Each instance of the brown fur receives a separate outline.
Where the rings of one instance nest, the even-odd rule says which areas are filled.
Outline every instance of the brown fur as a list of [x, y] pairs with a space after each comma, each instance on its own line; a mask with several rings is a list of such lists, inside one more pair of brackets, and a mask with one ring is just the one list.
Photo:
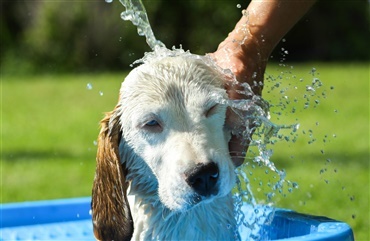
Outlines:
[[91, 202], [94, 234], [98, 240], [115, 240], [117, 241], [130, 240], [133, 232], [133, 223], [127, 199], [126, 192], [128, 185], [125, 180], [125, 171], [119, 160], [119, 153], [118, 148], [121, 137], [121, 127], [119, 123], [119, 118], [116, 114], [117, 107], [111, 112], [107, 113], [105, 117], [101, 122], [101, 129], [98, 140], [98, 146], [96, 164], [96, 174], [93, 185], [92, 198], [92, 204]]

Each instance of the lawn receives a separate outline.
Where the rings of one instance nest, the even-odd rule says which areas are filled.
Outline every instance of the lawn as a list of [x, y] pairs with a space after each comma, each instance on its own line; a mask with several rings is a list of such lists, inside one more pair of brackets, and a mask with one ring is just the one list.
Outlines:
[[[308, 63], [283, 66], [272, 64], [268, 67], [266, 76], [272, 76], [265, 86], [264, 96], [271, 104], [271, 120], [278, 124], [301, 123], [294, 143], [288, 131], [280, 132], [290, 137], [290, 141], [281, 140], [270, 146], [274, 153], [271, 159], [278, 169], [283, 169], [287, 172], [286, 180], [297, 183], [298, 189], [286, 183], [281, 193], [276, 192], [273, 200], [277, 206], [296, 210], [300, 212], [331, 217], [349, 223], [355, 232], [356, 240], [369, 240], [369, 75], [369, 64], [342, 64]], [[101, 73], [103, 74], [11, 76], [1, 76], [1, 203], [86, 196], [90, 195], [95, 166], [96, 139], [99, 129], [99, 121], [103, 116], [103, 112], [111, 110], [116, 103], [120, 84], [124, 77], [125, 73]], [[270, 186], [277, 181], [278, 177], [273, 171], [259, 167], [250, 159], [247, 166], [249, 177], [254, 194], [260, 203], [266, 200], [266, 194], [271, 192]], [[307, 86], [317, 77], [323, 84], [314, 91], [306, 91]]]

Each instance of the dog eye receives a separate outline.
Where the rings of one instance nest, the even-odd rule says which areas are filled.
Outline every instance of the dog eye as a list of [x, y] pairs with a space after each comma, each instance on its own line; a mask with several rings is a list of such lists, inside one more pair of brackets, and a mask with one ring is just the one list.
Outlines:
[[154, 133], [162, 132], [162, 128], [158, 121], [154, 119], [149, 121], [144, 124], [143, 128], [150, 132], [156, 132]]
[[160, 124], [155, 120], [152, 120], [148, 122], [144, 125], [149, 126], [156, 126]]
[[205, 113], [205, 115], [207, 118], [211, 116], [216, 113], [218, 105], [219, 104], [215, 104], [215, 105], [208, 109]]

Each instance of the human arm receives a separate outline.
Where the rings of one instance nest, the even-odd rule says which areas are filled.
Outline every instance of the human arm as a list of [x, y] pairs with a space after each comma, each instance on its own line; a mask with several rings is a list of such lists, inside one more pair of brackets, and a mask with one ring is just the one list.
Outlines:
[[[254, 93], [258, 95], [262, 95], [264, 73], [270, 54], [278, 43], [284, 36], [310, 8], [314, 4], [315, 0], [252, 0], [247, 9], [243, 11], [243, 16], [236, 25], [234, 29], [218, 47], [216, 51], [210, 55], [222, 69], [230, 69], [239, 83], [248, 83], [251, 87]], [[233, 136], [229, 144], [229, 150], [234, 162], [237, 166], [243, 163], [247, 146], [241, 142], [240, 137]], [[230, 98], [234, 99], [247, 98], [236, 91], [243, 89], [240, 84], [225, 83], [225, 87]], [[228, 115], [227, 124], [231, 125], [235, 125], [235, 118], [229, 110]]]

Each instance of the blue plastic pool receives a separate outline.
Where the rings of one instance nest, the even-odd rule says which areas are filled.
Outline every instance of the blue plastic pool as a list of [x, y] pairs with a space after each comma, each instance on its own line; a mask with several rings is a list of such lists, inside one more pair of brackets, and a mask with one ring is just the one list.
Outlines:
[[[2, 204], [0, 208], [0, 240], [95, 240], [93, 235], [90, 211], [90, 196], [83, 198], [66, 199], [56, 200], [6, 204]], [[301, 214], [287, 210], [278, 209], [274, 214], [272, 221], [263, 225], [259, 231], [261, 236], [261, 240], [283, 240], [290, 241], [294, 240], [319, 241], [354, 241], [353, 233], [350, 227], [345, 223], [322, 217], [312, 216]]]

